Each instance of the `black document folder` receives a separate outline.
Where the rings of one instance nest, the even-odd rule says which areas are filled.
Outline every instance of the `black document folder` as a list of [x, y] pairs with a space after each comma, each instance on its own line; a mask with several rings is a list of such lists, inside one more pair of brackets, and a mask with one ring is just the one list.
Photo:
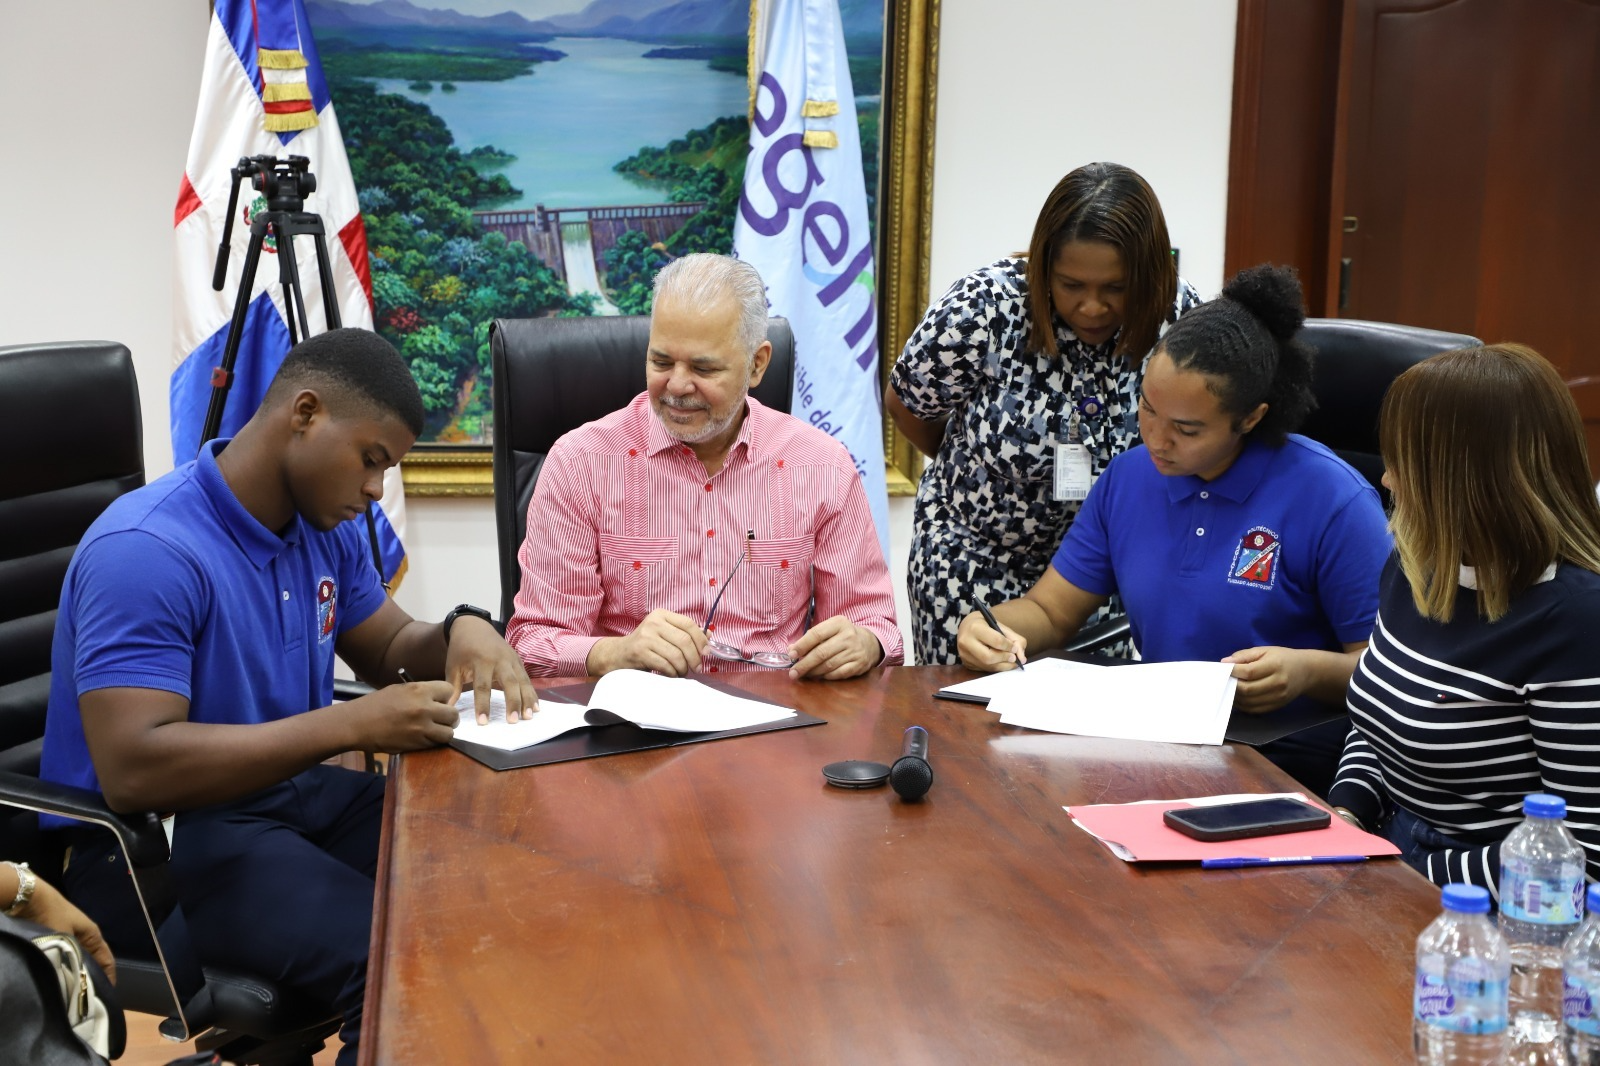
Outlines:
[[[514, 751], [453, 739], [450, 746], [486, 766], [498, 771], [638, 751], [670, 747], [779, 730], [825, 724], [825, 720], [797, 711], [793, 717], [730, 730], [706, 732], [686, 732], [642, 728], [630, 722], [596, 726], [559, 735], [545, 742]], [[586, 703], [594, 687], [592, 682], [544, 690], [539, 693], [541, 701], [552, 699], [557, 702]], [[743, 698], [778, 704], [721, 682], [696, 678], [701, 683]]]

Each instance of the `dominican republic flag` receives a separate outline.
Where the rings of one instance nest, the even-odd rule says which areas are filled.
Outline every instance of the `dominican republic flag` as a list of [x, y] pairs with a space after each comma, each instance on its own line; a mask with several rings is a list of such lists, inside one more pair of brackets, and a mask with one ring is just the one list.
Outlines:
[[889, 553], [874, 267], [856, 114], [837, 0], [761, 0], [756, 19], [765, 32], [744, 183], [734, 227], [735, 253], [761, 271], [772, 313], [788, 318], [795, 334], [796, 372], [791, 413], [843, 442], [861, 474], [886, 560]]
[[[248, 181], [241, 183], [224, 288], [214, 292], [211, 283], [233, 180], [231, 170], [243, 156], [306, 156], [318, 187], [305, 201], [305, 210], [322, 216], [342, 325], [373, 329], [371, 284], [365, 230], [345, 149], [302, 0], [217, 0], [211, 19], [196, 118], [176, 208], [175, 367], [170, 384], [171, 428], [175, 464], [196, 457], [211, 395], [211, 371], [220, 364], [245, 263], [253, 214], [267, 205]], [[290, 345], [274, 241], [269, 235], [260, 257], [220, 436], [233, 436], [255, 411]], [[386, 580], [395, 583], [404, 570], [404, 498], [398, 466], [386, 474], [383, 500], [375, 515]], [[294, 242], [306, 318], [314, 334], [322, 332], [326, 322], [313, 238], [300, 236]]]

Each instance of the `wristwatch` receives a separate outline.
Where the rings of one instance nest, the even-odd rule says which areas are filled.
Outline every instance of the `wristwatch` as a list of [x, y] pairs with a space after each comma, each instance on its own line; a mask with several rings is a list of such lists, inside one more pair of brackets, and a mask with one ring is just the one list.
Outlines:
[[462, 603], [451, 610], [445, 615], [442, 624], [442, 634], [447, 647], [449, 643], [451, 629], [455, 621], [462, 616], [473, 616], [493, 624], [492, 616], [487, 610], [467, 603]]
[[13, 917], [20, 913], [31, 900], [37, 886], [37, 879], [30, 869], [28, 864], [7, 861], [5, 865], [9, 865], [15, 870], [18, 880], [18, 888], [15, 898], [3, 912], [7, 917]]

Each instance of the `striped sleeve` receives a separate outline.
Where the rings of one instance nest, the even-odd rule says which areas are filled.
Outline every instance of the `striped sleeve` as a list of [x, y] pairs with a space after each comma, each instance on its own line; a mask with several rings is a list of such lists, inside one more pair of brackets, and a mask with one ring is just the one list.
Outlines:
[[892, 579], [880, 551], [869, 550], [877, 534], [867, 499], [854, 465], [845, 457], [831, 465], [837, 509], [820, 521], [815, 534], [814, 582], [817, 623], [837, 615], [872, 633], [879, 642], [882, 655], [877, 665], [898, 665], [904, 662], [903, 638], [896, 618]]
[[1473, 592], [1464, 588], [1449, 623], [1421, 619], [1411, 602], [1410, 589], [1392, 563], [1385, 571], [1382, 604], [1370, 646], [1359, 661], [1346, 694], [1353, 727], [1330, 799], [1375, 826], [1397, 806], [1422, 820], [1417, 835], [1427, 874], [1434, 883], [1464, 882], [1484, 886], [1497, 895], [1501, 842], [1522, 821], [1522, 799], [1536, 791], [1558, 796], [1567, 803], [1566, 824], [1585, 852], [1590, 880], [1600, 879], [1600, 662], [1594, 656], [1589, 635], [1600, 632], [1600, 575], [1563, 564], [1559, 573], [1519, 595], [1507, 616], [1492, 623], [1478, 616]]
[[1361, 732], [1353, 727], [1348, 735], [1329, 798], [1332, 805], [1345, 808], [1355, 814], [1366, 827], [1377, 827], [1390, 811], [1380, 763], [1377, 754]]
[[558, 441], [543, 465], [529, 505], [526, 538], [518, 553], [521, 579], [506, 637], [534, 676], [582, 676], [588, 673], [587, 658], [597, 640], [596, 625], [604, 599], [599, 562], [599, 534], [592, 520], [596, 508], [584, 502], [583, 465], [569, 461], [568, 450]]
[[1593, 659], [1589, 641], [1579, 636], [1600, 633], [1600, 610], [1591, 619], [1573, 620], [1567, 632], [1573, 660], [1557, 673], [1581, 675], [1530, 683], [1526, 689], [1529, 722], [1545, 792], [1562, 797], [1567, 805], [1566, 824], [1584, 849], [1590, 880], [1600, 879], [1600, 664]]

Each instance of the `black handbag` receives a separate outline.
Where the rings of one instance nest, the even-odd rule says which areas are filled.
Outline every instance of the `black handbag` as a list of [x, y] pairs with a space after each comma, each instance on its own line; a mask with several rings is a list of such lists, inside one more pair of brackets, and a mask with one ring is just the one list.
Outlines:
[[32, 1066], [99, 1066], [122, 1054], [126, 1041], [125, 1020], [109, 980], [74, 938], [27, 921], [0, 915], [0, 1013], [7, 1021], [0, 1028], [0, 1062], [28, 1063]]

